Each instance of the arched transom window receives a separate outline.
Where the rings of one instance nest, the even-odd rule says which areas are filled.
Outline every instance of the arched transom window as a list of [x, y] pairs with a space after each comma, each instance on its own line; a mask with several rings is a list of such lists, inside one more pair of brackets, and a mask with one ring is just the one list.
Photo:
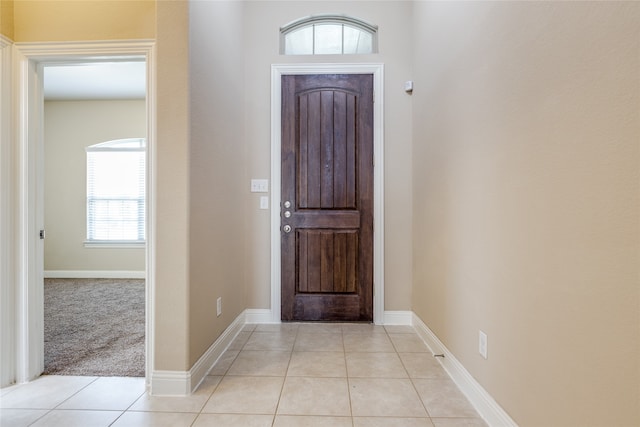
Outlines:
[[281, 37], [281, 53], [287, 55], [350, 54], [364, 54], [377, 52], [377, 26], [355, 18], [343, 15], [314, 15], [291, 22], [280, 29]]

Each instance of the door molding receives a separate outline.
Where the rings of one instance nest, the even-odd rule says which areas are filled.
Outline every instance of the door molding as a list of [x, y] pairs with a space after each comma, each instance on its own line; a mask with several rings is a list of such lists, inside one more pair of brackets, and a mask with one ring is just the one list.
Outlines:
[[43, 255], [38, 233], [43, 226], [43, 209], [38, 203], [38, 196], [43, 182], [38, 183], [38, 178], [42, 176], [43, 119], [42, 102], [42, 70], [45, 65], [79, 62], [141, 59], [147, 63], [147, 76], [147, 183], [148, 207], [147, 211], [146, 282], [146, 367], [147, 383], [153, 370], [154, 284], [154, 253], [155, 237], [153, 224], [155, 220], [155, 62], [155, 50], [153, 41], [135, 40], [116, 42], [28, 43], [18, 43], [14, 45], [16, 80], [14, 129], [16, 137], [15, 150], [17, 160], [13, 186], [16, 191], [15, 229], [14, 246], [17, 250], [12, 260], [16, 266], [16, 278], [15, 289], [17, 297], [16, 312], [10, 326], [16, 332], [15, 357], [16, 371], [14, 380], [19, 383], [28, 381], [40, 375], [44, 366], [43, 309], [42, 269], [38, 267]]
[[373, 142], [374, 146], [374, 226], [373, 319], [375, 324], [384, 324], [384, 151], [383, 86], [384, 65], [380, 63], [368, 64], [274, 64], [271, 68], [271, 258], [271, 323], [281, 323], [281, 240], [280, 230], [281, 178], [281, 76], [286, 75], [323, 74], [373, 74], [374, 106]]
[[13, 222], [14, 196], [14, 181], [13, 170], [14, 166], [12, 104], [13, 100], [12, 89], [13, 63], [12, 59], [13, 41], [0, 34], [0, 190], [0, 263], [0, 362], [0, 387], [8, 385], [15, 376], [15, 330], [11, 327], [15, 314], [14, 265], [12, 255], [14, 253]]

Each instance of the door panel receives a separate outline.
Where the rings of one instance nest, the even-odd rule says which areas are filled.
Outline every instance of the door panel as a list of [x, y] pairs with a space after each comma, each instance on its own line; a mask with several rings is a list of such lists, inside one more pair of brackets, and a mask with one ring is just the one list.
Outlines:
[[283, 98], [282, 133], [282, 320], [372, 320], [373, 262], [373, 75], [305, 75], [282, 77]]

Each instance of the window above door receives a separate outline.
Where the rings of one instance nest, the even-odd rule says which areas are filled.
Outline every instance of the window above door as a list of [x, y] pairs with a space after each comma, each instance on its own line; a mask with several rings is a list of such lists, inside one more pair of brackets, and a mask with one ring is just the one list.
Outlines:
[[343, 15], [315, 15], [296, 20], [280, 28], [281, 46], [281, 53], [285, 55], [310, 55], [333, 54], [368, 54], [377, 52], [377, 26], [356, 18]]

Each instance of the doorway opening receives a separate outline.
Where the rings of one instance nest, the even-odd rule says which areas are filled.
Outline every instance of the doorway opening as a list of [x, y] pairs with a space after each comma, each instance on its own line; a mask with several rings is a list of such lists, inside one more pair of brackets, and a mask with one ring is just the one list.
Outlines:
[[[16, 290], [18, 303], [12, 327], [15, 332], [15, 382], [26, 382], [39, 376], [44, 371], [44, 306], [45, 246], [43, 237], [47, 237], [45, 223], [45, 101], [43, 81], [45, 69], [65, 66], [78, 67], [83, 64], [135, 62], [143, 64], [145, 78], [144, 121], [143, 126], [147, 142], [146, 155], [145, 187], [146, 209], [144, 214], [146, 239], [143, 249], [142, 273], [136, 268], [137, 273], [144, 278], [144, 371], [149, 383], [153, 364], [152, 344], [153, 338], [153, 308], [154, 281], [153, 252], [154, 238], [152, 225], [154, 214], [153, 150], [154, 146], [154, 63], [152, 42], [124, 42], [120, 43], [90, 42], [75, 44], [16, 44], [16, 56], [18, 89], [17, 148], [18, 166], [16, 172], [16, 181], [19, 209], [16, 215], [19, 230], [15, 237], [17, 250], [16, 260], [18, 275]], [[80, 210], [85, 213], [86, 200]]]
[[94, 376], [144, 376], [145, 290], [146, 132], [146, 63], [142, 60], [101, 60], [89, 62], [68, 62], [43, 65], [43, 127], [44, 221], [44, 374]]

